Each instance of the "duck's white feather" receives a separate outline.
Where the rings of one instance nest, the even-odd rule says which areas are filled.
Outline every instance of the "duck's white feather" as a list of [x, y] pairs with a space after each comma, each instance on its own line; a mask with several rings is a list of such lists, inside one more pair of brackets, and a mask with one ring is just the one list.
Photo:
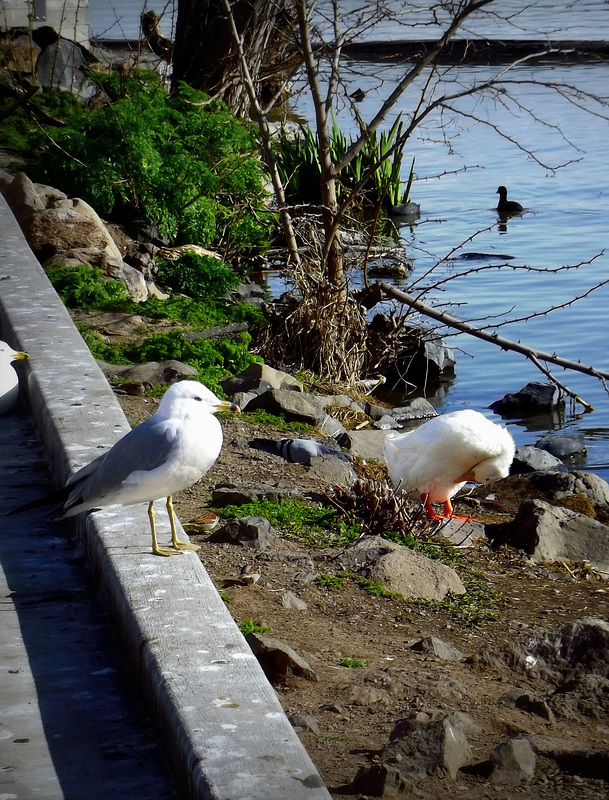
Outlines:
[[395, 488], [405, 493], [415, 492], [421, 495], [428, 495], [430, 502], [443, 502], [451, 498], [468, 481], [483, 483], [507, 476], [515, 451], [513, 439], [505, 428], [489, 420], [480, 413], [470, 409], [453, 412], [433, 418], [413, 431], [401, 434], [388, 434], [385, 443], [385, 456], [390, 476]]

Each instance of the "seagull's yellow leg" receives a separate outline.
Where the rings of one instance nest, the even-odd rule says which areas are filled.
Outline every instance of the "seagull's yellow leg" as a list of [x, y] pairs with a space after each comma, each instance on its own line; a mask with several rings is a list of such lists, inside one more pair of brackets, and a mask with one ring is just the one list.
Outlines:
[[178, 540], [177, 535], [172, 498], [170, 495], [167, 498], [166, 506], [170, 522], [172, 537], [172, 546], [178, 551], [186, 549], [191, 550], [197, 550], [201, 548], [196, 545]]
[[156, 533], [153, 505], [153, 501], [149, 503], [148, 514], [151, 528], [153, 548], [152, 546], [154, 555], [165, 556], [171, 556], [177, 554], [178, 551], [159, 547], [158, 545]]

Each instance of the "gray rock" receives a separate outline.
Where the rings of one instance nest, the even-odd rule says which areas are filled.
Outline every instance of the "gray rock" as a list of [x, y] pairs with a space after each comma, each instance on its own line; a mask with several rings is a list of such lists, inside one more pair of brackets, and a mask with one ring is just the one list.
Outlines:
[[[0, 58], [3, 67], [3, 71], [18, 73], [21, 82], [27, 76], [32, 76], [35, 72], [35, 65], [41, 49], [32, 39], [29, 35], [23, 33], [19, 35], [14, 35], [9, 38], [2, 37], [0, 41]], [[2, 21], [6, 23], [6, 18]]]
[[465, 593], [465, 589], [456, 572], [447, 566], [427, 558], [405, 547], [377, 537], [365, 537], [339, 554], [336, 558], [344, 569], [354, 571], [365, 577], [381, 581], [389, 590], [397, 592], [405, 597], [426, 598], [441, 601], [449, 591], [459, 595]]
[[384, 414], [380, 419], [376, 420], [372, 423], [372, 428], [378, 430], [396, 430], [400, 428], [400, 424], [394, 417], [389, 414]]
[[530, 693], [516, 689], [509, 692], [501, 697], [502, 701], [523, 711], [533, 714], [542, 718], [549, 722], [554, 722], [554, 715], [546, 700]]
[[125, 284], [128, 293], [134, 302], [141, 302], [147, 299], [148, 295], [148, 288], [143, 274], [133, 267], [122, 261], [117, 265], [110, 265], [105, 272], [107, 277], [116, 280], [120, 281]]
[[82, 100], [88, 99], [94, 95], [96, 90], [95, 86], [89, 82], [85, 74], [86, 60], [82, 48], [76, 43], [70, 40], [59, 37], [57, 41], [44, 48], [36, 63], [36, 70], [39, 83], [44, 89], [65, 90], [69, 91], [76, 95]]
[[554, 469], [560, 467], [562, 463], [560, 459], [546, 450], [533, 445], [525, 445], [517, 448], [510, 470], [510, 474], [515, 474]]
[[291, 484], [280, 483], [273, 485], [257, 483], [253, 484], [238, 484], [223, 483], [216, 486], [211, 494], [215, 505], [225, 505], [232, 504], [241, 505], [257, 499], [265, 498], [273, 502], [278, 502], [281, 498], [288, 499], [302, 497], [302, 493], [299, 488]]
[[408, 421], [420, 419], [425, 419], [437, 416], [437, 412], [433, 406], [424, 398], [418, 397], [409, 401], [404, 405], [391, 409], [391, 414], [397, 421], [402, 423]]
[[578, 741], [556, 737], [537, 735], [531, 735], [528, 740], [536, 753], [550, 759], [554, 760], [559, 768], [566, 772], [590, 779], [606, 780], [609, 773], [609, 752], [605, 750], [595, 750], [584, 745]]
[[481, 522], [453, 519], [436, 521], [433, 525], [433, 535], [434, 539], [446, 539], [451, 544], [463, 548], [475, 546], [477, 540], [486, 538], [485, 527]]
[[435, 636], [428, 636], [412, 644], [410, 649], [415, 651], [434, 655], [443, 660], [462, 660], [464, 656], [459, 649]]
[[507, 487], [514, 487], [524, 496], [536, 497], [540, 499], [559, 500], [569, 497], [585, 496], [595, 508], [609, 514], [609, 484], [597, 475], [580, 470], [572, 468], [568, 470], [551, 470], [508, 477], [505, 481]]
[[379, 421], [385, 416], [392, 413], [392, 409], [369, 402], [361, 402], [356, 404], [359, 408], [355, 409], [361, 411], [368, 416], [374, 421]]
[[133, 381], [147, 382], [153, 384], [170, 384], [196, 376], [198, 372], [194, 367], [175, 360], [169, 360], [161, 362], [149, 362], [139, 365], [112, 365], [97, 361], [106, 377], [121, 377]]
[[299, 392], [289, 388], [281, 388], [277, 389], [271, 389], [259, 395], [248, 404], [248, 411], [255, 410], [263, 410], [273, 414], [281, 414], [291, 421], [303, 422], [314, 425], [323, 420], [325, 415], [319, 400], [316, 396]]
[[579, 676], [594, 674], [609, 679], [609, 622], [596, 618], [583, 618], [566, 624], [557, 629], [528, 632], [500, 648], [485, 648], [477, 654], [466, 659], [467, 663], [480, 668], [514, 669], [558, 686], [567, 681], [575, 680]]
[[452, 349], [448, 347], [440, 337], [423, 334], [425, 338], [415, 354], [408, 354], [401, 364], [402, 375], [412, 380], [415, 376], [434, 380], [445, 374], [453, 373], [456, 362]]
[[25, 173], [19, 172], [12, 179], [4, 192], [6, 198], [21, 226], [29, 216], [35, 212], [42, 211], [57, 201], [68, 199], [66, 194], [50, 187], [32, 182]]
[[536, 759], [535, 752], [526, 738], [513, 738], [497, 747], [491, 757], [492, 768], [491, 778], [492, 782], [512, 785], [516, 785], [525, 780], [530, 780], [534, 774], [536, 765]]
[[492, 403], [489, 408], [501, 414], [513, 414], [526, 415], [564, 406], [564, 399], [560, 390], [553, 384], [546, 384], [539, 382], [530, 382], [517, 392], [507, 394], [502, 398]]
[[413, 781], [405, 776], [395, 765], [383, 763], [360, 767], [352, 783], [342, 788], [351, 795], [369, 797], [394, 798], [402, 796], [410, 796], [414, 788]]
[[410, 717], [399, 721], [394, 728], [390, 736], [390, 743], [382, 751], [381, 762], [390, 763], [398, 758], [400, 771], [406, 775], [437, 774], [448, 774], [453, 780], [457, 777], [458, 771], [472, 760], [472, 752], [459, 720], [448, 714], [441, 712], [430, 716], [413, 713]]
[[226, 542], [237, 545], [253, 548], [260, 553], [278, 542], [278, 538], [269, 522], [266, 518], [257, 516], [247, 516], [232, 520], [216, 531], [209, 537], [208, 541], [221, 543]]
[[581, 716], [593, 719], [601, 720], [609, 718], [609, 679], [600, 675], [592, 674], [586, 674], [577, 677], [560, 685], [548, 699], [548, 704], [555, 714], [568, 720], [578, 720]]
[[246, 640], [258, 660], [268, 679], [273, 683], [283, 682], [290, 673], [311, 681], [318, 681], [317, 675], [306, 660], [298, 654], [286, 643], [274, 637], [262, 634], [251, 633], [246, 636]]
[[121, 253], [99, 217], [92, 207], [80, 199], [70, 199], [55, 190], [33, 183], [23, 174], [19, 173], [9, 187], [7, 193], [7, 198], [15, 214], [32, 249], [43, 263], [55, 256], [77, 248], [85, 250], [92, 248], [105, 251], [110, 262], [117, 265], [123, 264]]
[[[524, 551], [536, 562], [557, 561], [577, 562], [586, 561], [593, 567], [609, 576], [609, 551], [607, 547], [609, 536], [609, 527], [585, 515], [569, 509], [552, 505], [542, 500], [528, 500], [522, 503], [513, 521], [500, 526], [492, 526], [495, 532], [489, 535], [500, 534], [501, 541]], [[492, 528], [488, 525], [487, 532]]]
[[333, 407], [350, 409], [356, 411], [361, 411], [365, 409], [362, 407], [369, 404], [360, 403], [350, 396], [351, 395], [324, 395], [320, 396], [320, 402], [323, 408]]
[[337, 438], [341, 437], [347, 433], [346, 429], [340, 421], [331, 416], [326, 413], [324, 413], [317, 423], [317, 427], [321, 434], [330, 437]]
[[259, 363], [253, 363], [245, 370], [237, 375], [228, 377], [220, 381], [223, 389], [229, 395], [239, 392], [248, 392], [259, 388], [264, 384], [276, 389], [287, 388], [297, 392], [303, 392], [303, 385], [292, 376], [284, 372], [272, 368], [267, 365]]
[[284, 608], [292, 610], [307, 611], [308, 609], [307, 603], [288, 590], [281, 594], [278, 599], [279, 604]]
[[236, 392], [230, 395], [231, 401], [237, 405], [242, 412], [248, 410], [248, 405], [258, 394], [254, 391], [250, 391], [248, 392]]
[[309, 465], [309, 473], [318, 479], [322, 485], [329, 486], [340, 486], [348, 489], [354, 486], [357, 481], [357, 476], [352, 461], [342, 457], [349, 455], [341, 453], [337, 456], [325, 455], [320, 457], [312, 458]]
[[267, 300], [267, 290], [262, 286], [254, 281], [245, 279], [241, 281], [237, 289], [232, 294], [233, 298], [234, 298], [241, 302], [245, 302], [259, 307]]
[[537, 442], [535, 446], [542, 450], [546, 451], [555, 457], [563, 461], [583, 458], [587, 452], [583, 434], [576, 433], [572, 434], [552, 434], [541, 437]]
[[313, 715], [307, 714], [292, 714], [287, 716], [295, 732], [311, 732], [318, 736], [321, 733], [317, 719]]
[[347, 431], [346, 437], [347, 439], [347, 446], [352, 455], [359, 457], [367, 461], [374, 460], [382, 464], [385, 464], [384, 455], [384, 444], [388, 431], [366, 430], [352, 431]]

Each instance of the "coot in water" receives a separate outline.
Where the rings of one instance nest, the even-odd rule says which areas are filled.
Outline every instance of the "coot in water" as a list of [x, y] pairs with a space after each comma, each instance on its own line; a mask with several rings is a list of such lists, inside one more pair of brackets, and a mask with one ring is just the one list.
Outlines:
[[496, 210], [501, 213], [519, 213], [523, 211], [523, 206], [516, 201], [508, 200], [507, 197], [508, 192], [506, 186], [498, 186], [497, 192], [500, 196], [500, 198]]

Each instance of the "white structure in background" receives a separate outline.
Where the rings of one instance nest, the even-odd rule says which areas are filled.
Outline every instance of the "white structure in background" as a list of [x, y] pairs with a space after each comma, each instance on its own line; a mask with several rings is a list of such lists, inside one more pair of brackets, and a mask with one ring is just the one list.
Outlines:
[[89, 46], [90, 27], [89, 22], [89, 0], [0, 0], [0, 30], [22, 27], [35, 29], [45, 26], [50, 26], [63, 38], [75, 41], [87, 47]]

